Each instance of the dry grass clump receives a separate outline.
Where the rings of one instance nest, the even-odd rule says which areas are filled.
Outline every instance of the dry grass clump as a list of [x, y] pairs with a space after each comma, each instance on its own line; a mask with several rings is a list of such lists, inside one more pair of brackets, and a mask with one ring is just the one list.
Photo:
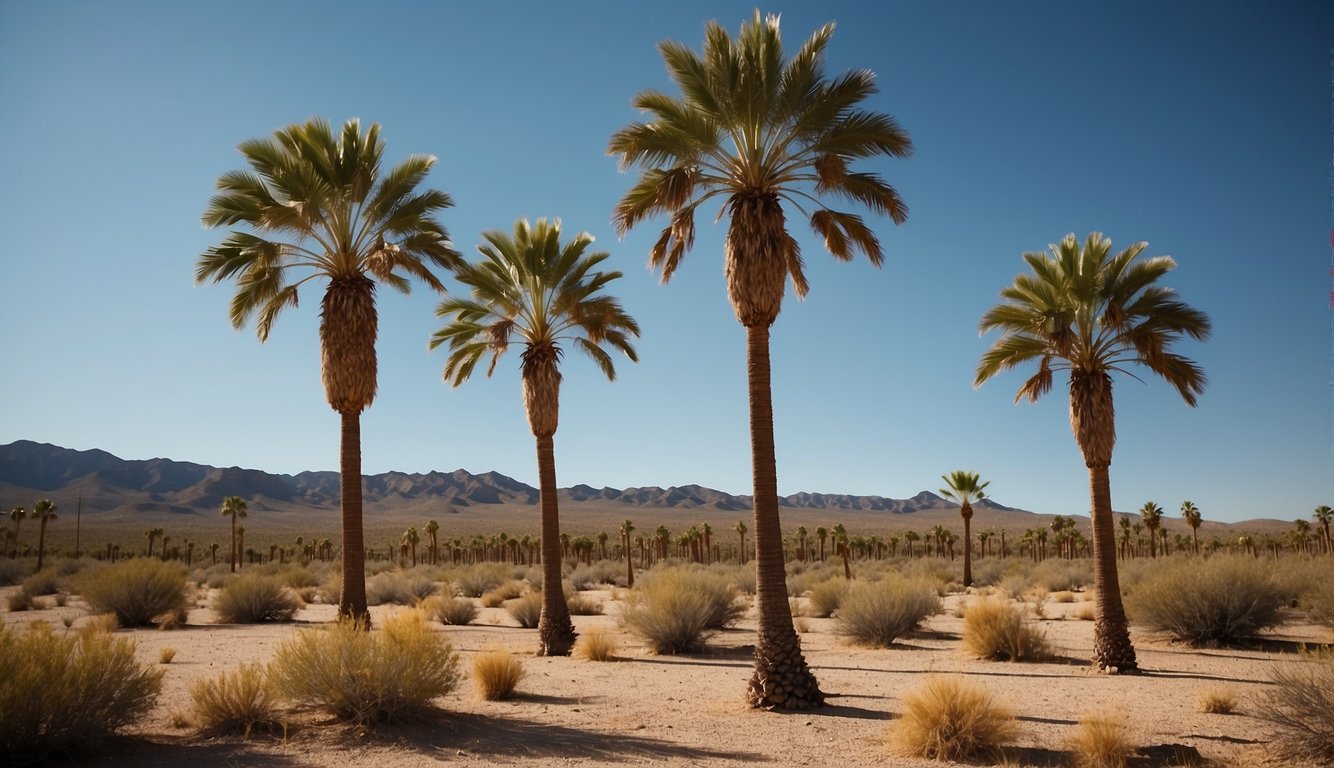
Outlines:
[[875, 647], [888, 647], [898, 638], [911, 631], [929, 616], [941, 610], [941, 602], [932, 583], [921, 579], [911, 580], [892, 574], [877, 582], [858, 582], [850, 586], [843, 599], [836, 618], [836, 630], [863, 645]]
[[1007, 661], [1037, 661], [1049, 658], [1052, 654], [1044, 633], [1024, 622], [1022, 611], [1001, 600], [987, 598], [969, 605], [964, 616], [963, 643], [970, 652], [984, 659]]
[[1334, 628], [1334, 569], [1330, 569], [1328, 577], [1321, 579], [1303, 595], [1302, 604], [1311, 616], [1312, 620], [1327, 627]]
[[512, 578], [512, 568], [499, 563], [480, 563], [456, 569], [451, 575], [453, 584], [459, 593], [467, 597], [480, 597], [486, 592], [499, 586]]
[[1234, 689], [1226, 686], [1210, 686], [1200, 691], [1196, 700], [1198, 708], [1203, 712], [1213, 714], [1234, 714], [1238, 708], [1238, 698]]
[[1086, 602], [1078, 606], [1072, 615], [1075, 619], [1083, 621], [1093, 621], [1096, 617], [1096, 608], [1094, 604]]
[[268, 676], [263, 668], [255, 664], [249, 664], [222, 673], [211, 679], [198, 680], [191, 686], [190, 693], [194, 703], [194, 716], [203, 731], [219, 733], [241, 733], [248, 739], [255, 726], [268, 726], [271, 730], [280, 724], [278, 702]]
[[525, 594], [515, 599], [507, 601], [504, 605], [505, 609], [522, 628], [534, 628], [538, 626], [540, 618], [542, 603], [542, 593], [533, 591]]
[[524, 584], [517, 580], [510, 580], [480, 595], [480, 601], [483, 607], [501, 607], [505, 601], [520, 597], [524, 592]]
[[54, 595], [60, 592], [60, 579], [55, 567], [46, 567], [23, 580], [22, 585], [22, 590], [33, 596]]
[[159, 664], [170, 664], [174, 659], [177, 653], [175, 649], [171, 647], [164, 647], [159, 650]]
[[689, 653], [700, 650], [712, 632], [736, 621], [744, 612], [744, 607], [737, 603], [737, 590], [725, 577], [707, 571], [673, 568], [655, 572], [642, 579], [635, 591], [628, 594], [619, 619], [627, 628], [643, 639], [654, 653], [663, 654]]
[[11, 593], [7, 599], [7, 607], [10, 612], [21, 612], [31, 610], [34, 604], [33, 596], [24, 589], [19, 589], [18, 591]]
[[574, 593], [567, 596], [567, 605], [570, 614], [583, 616], [600, 615], [603, 613], [603, 603], [595, 598], [577, 593]]
[[1074, 754], [1074, 764], [1080, 768], [1123, 768], [1135, 750], [1129, 739], [1127, 718], [1121, 711], [1105, 709], [1090, 712], [1081, 717], [1078, 728], [1069, 741], [1069, 745]]
[[1169, 632], [1174, 638], [1197, 645], [1225, 645], [1252, 637], [1263, 629], [1280, 624], [1282, 620], [1280, 610], [1286, 602], [1286, 591], [1269, 573], [1265, 564], [1248, 557], [1216, 556], [1206, 560], [1192, 559], [1174, 563], [1166, 563], [1158, 570], [1143, 577], [1129, 594], [1126, 603], [1127, 612], [1132, 621], [1154, 629]]
[[16, 559], [0, 559], [0, 586], [10, 586], [21, 583], [23, 579], [27, 576], [29, 572], [26, 564]]
[[513, 696], [518, 683], [524, 678], [525, 672], [521, 663], [514, 655], [506, 651], [494, 650], [479, 653], [474, 657], [472, 678], [474, 689], [479, 698], [490, 701], [509, 699]]
[[957, 677], [943, 677], [929, 676], [922, 685], [905, 695], [903, 714], [890, 724], [890, 744], [902, 754], [945, 761], [958, 761], [995, 753], [1016, 735], [1017, 729], [1013, 713], [1009, 707], [996, 701], [980, 686]]
[[838, 610], [849, 589], [849, 581], [840, 577], [815, 584], [810, 590], [809, 603], [811, 615], [817, 618], [827, 618]]
[[1076, 594], [1072, 591], [1064, 590], [1054, 592], [1049, 595], [1049, 599], [1055, 603], [1066, 604], [1076, 602]]
[[573, 650], [574, 655], [585, 660], [598, 662], [613, 661], [619, 648], [615, 637], [600, 628], [593, 627], [581, 633]]
[[178, 565], [151, 558], [136, 558], [99, 569], [83, 579], [82, 596], [94, 611], [113, 613], [121, 627], [135, 627], [176, 618], [180, 624], [191, 604], [185, 571]]
[[66, 754], [95, 746], [102, 738], [150, 713], [160, 692], [163, 672], [139, 665], [136, 660], [134, 644], [128, 639], [113, 637], [96, 621], [81, 630], [56, 634], [46, 622], [32, 622], [24, 631], [0, 627], [0, 753], [15, 759], [43, 759], [53, 753]]
[[368, 631], [347, 621], [322, 629], [304, 630], [278, 648], [269, 667], [270, 678], [278, 694], [300, 706], [320, 710], [338, 718], [361, 724], [397, 721], [430, 709], [432, 699], [453, 691], [459, 681], [458, 656], [444, 637], [431, 631], [422, 612], [413, 610], [386, 617], [379, 631]]
[[606, 560], [601, 560], [590, 565], [578, 564], [570, 574], [569, 581], [577, 591], [586, 591], [603, 585], [610, 586], [625, 585], [626, 569], [622, 564]]
[[299, 606], [295, 596], [280, 577], [256, 574], [244, 574], [228, 584], [215, 598], [213, 606], [218, 615], [218, 623], [241, 624], [291, 620]]
[[476, 619], [478, 612], [477, 606], [469, 598], [455, 597], [449, 598], [433, 598], [423, 605], [429, 615], [439, 620], [442, 624], [462, 626], [470, 623]]
[[1275, 746], [1287, 757], [1319, 764], [1334, 764], [1334, 650], [1325, 649], [1314, 653], [1304, 653], [1302, 659], [1276, 666], [1270, 674], [1271, 686], [1260, 699], [1255, 715], [1277, 726], [1281, 734]]
[[436, 593], [437, 585], [431, 578], [421, 573], [411, 572], [407, 573], [387, 571], [375, 575], [368, 579], [366, 585], [367, 605], [379, 605], [390, 604], [413, 606]]

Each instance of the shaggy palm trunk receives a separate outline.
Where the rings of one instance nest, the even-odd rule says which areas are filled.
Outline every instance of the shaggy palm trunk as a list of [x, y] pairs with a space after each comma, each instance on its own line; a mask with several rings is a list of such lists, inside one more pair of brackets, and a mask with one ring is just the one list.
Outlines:
[[39, 533], [38, 555], [36, 569], [40, 571], [44, 563], [44, 538], [47, 521], [46, 517], [40, 518]]
[[822, 705], [824, 700], [817, 681], [806, 663], [793, 625], [787, 593], [778, 504], [770, 385], [769, 330], [767, 325], [747, 327], [751, 434], [755, 514], [754, 527], [756, 554], [758, 629], [754, 671], [748, 687], [748, 702], [753, 707], [793, 709], [803, 709]]
[[339, 617], [369, 627], [369, 614], [366, 602], [360, 426], [360, 413], [373, 402], [376, 390], [377, 363], [375, 349], [378, 322], [374, 298], [374, 282], [362, 275], [332, 279], [322, 302], [320, 330], [322, 361], [322, 377], [329, 404], [341, 417], [340, 462], [340, 498], [342, 522], [342, 590], [339, 603]]
[[969, 502], [965, 499], [961, 506], [961, 515], [964, 526], [964, 539], [963, 554], [964, 558], [963, 569], [963, 586], [967, 588], [973, 585], [972, 571], [971, 567], [972, 553], [971, 520], [973, 515], [973, 511]]
[[558, 353], [554, 345], [544, 346], [531, 346], [523, 353], [523, 396], [526, 413], [536, 441], [539, 475], [543, 572], [542, 605], [538, 626], [540, 656], [566, 656], [570, 654], [576, 635], [564, 595], [562, 581], [562, 559], [553, 437], [558, 427], [560, 374], [556, 366]]
[[[233, 511], [231, 515], [231, 543], [230, 572], [234, 574], [237, 567], [238, 553], [237, 548], [236, 515]], [[151, 538], [149, 548], [151, 557], [152, 543]]]
[[1071, 424], [1089, 471], [1092, 515], [1093, 551], [1097, 597], [1094, 633], [1094, 662], [1100, 670], [1122, 673], [1138, 673], [1136, 654], [1130, 638], [1119, 586], [1110, 490], [1109, 469], [1115, 438], [1114, 411], [1111, 379], [1107, 374], [1076, 371], [1071, 374], [1070, 393]]

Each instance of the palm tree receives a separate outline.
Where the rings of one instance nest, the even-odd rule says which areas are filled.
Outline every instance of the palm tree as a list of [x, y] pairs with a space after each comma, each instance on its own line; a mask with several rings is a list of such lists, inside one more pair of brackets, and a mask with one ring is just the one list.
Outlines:
[[[909, 558], [913, 557], [914, 551], [914, 545], [916, 541], [920, 540], [920, 535], [915, 531], [910, 530], [904, 533], [904, 539], [907, 546], [907, 555]], [[822, 543], [822, 551], [823, 549], [823, 541]]]
[[634, 575], [633, 564], [631, 554], [631, 534], [635, 529], [631, 520], [626, 519], [622, 521], [619, 529], [621, 537], [624, 555], [626, 560], [627, 576], [627, 588], [633, 588], [634, 584]]
[[1157, 557], [1156, 544], [1157, 531], [1160, 528], [1163, 511], [1161, 507], [1152, 501], [1148, 501], [1139, 511], [1145, 528], [1149, 531], [1150, 551], [1150, 557]]
[[1192, 550], [1194, 554], [1199, 555], [1198, 530], [1202, 522], [1202, 515], [1199, 509], [1191, 501], [1187, 500], [1182, 502], [1180, 509], [1181, 515], [1191, 529], [1192, 535]]
[[163, 528], [157, 527], [144, 530], [145, 536], [148, 540], [148, 547], [147, 556], [152, 558], [153, 552], [154, 544], [157, 539], [164, 536], [165, 533]]
[[10, 518], [14, 525], [12, 537], [14, 549], [12, 559], [17, 559], [19, 548], [19, 532], [22, 520], [27, 516], [26, 510], [20, 506], [14, 506], [9, 513]]
[[735, 314], [746, 330], [757, 566], [758, 639], [747, 701], [754, 707], [799, 709], [820, 704], [824, 698], [802, 655], [787, 600], [777, 491], [769, 354], [770, 327], [778, 315], [789, 277], [799, 298], [809, 290], [796, 241], [787, 230], [784, 203], [806, 216], [832, 255], [847, 262], [859, 251], [877, 266], [884, 258], [878, 238], [859, 216], [830, 209], [819, 200], [822, 195], [859, 203], [902, 224], [908, 212], [897, 192], [876, 174], [850, 171], [850, 162], [873, 155], [905, 157], [911, 153], [911, 141], [891, 117], [859, 108], [876, 91], [873, 73], [860, 69], [828, 81], [824, 73], [824, 53], [835, 26], [829, 23], [813, 34], [790, 59], [784, 59], [778, 16], [761, 17], [758, 10], [734, 40], [717, 22], [708, 23], [702, 55], [677, 42], [665, 41], [658, 47], [682, 97], [649, 90], [636, 95], [634, 104], [652, 117], [614, 133], [608, 151], [619, 158], [623, 170], [638, 166], [643, 172], [615, 209], [614, 220], [622, 234], [647, 218], [663, 213], [671, 218], [651, 251], [650, 262], [669, 281], [694, 239], [696, 207], [718, 197], [729, 220], [723, 261], [727, 290]]
[[258, 337], [263, 343], [281, 310], [298, 305], [298, 288], [309, 280], [327, 281], [321, 306], [320, 337], [322, 378], [328, 403], [341, 417], [340, 472], [343, 548], [339, 617], [369, 624], [365, 594], [361, 467], [360, 415], [373, 401], [377, 385], [375, 347], [378, 319], [375, 303], [377, 282], [407, 293], [413, 276], [440, 292], [444, 288], [428, 267], [452, 267], [459, 258], [433, 213], [453, 204], [440, 190], [416, 191], [435, 162], [433, 156], [415, 155], [381, 174], [384, 147], [378, 124], [363, 131], [357, 119], [347, 121], [338, 135], [323, 118], [278, 130], [271, 139], [249, 140], [238, 147], [253, 171], [232, 171], [221, 176], [202, 220], [207, 227], [244, 225], [251, 231], [235, 231], [201, 256], [195, 274], [196, 282], [236, 279], [238, 287], [229, 307], [232, 325], [239, 329], [253, 316]]
[[960, 504], [960, 512], [964, 523], [963, 550], [964, 559], [963, 568], [963, 587], [973, 586], [971, 567], [972, 552], [971, 537], [971, 521], [973, 514], [971, 502], [985, 498], [984, 490], [991, 481], [981, 482], [979, 473], [962, 470], [956, 470], [947, 475], [941, 475], [947, 486], [940, 491], [943, 496]]
[[[221, 515], [231, 517], [231, 547], [230, 552], [231, 572], [235, 574], [237, 567], [237, 561], [239, 557], [239, 551], [237, 543], [237, 518], [245, 519], [247, 515], [247, 502], [239, 496], [229, 496], [224, 499], [221, 509]], [[150, 554], [151, 552], [151, 540], [150, 542]]]
[[244, 526], [236, 526], [236, 548], [234, 562], [236, 569], [244, 566], [244, 559], [243, 555], [245, 551], [244, 540], [246, 530]]
[[744, 565], [746, 561], [746, 549], [745, 538], [748, 528], [743, 521], [738, 521], [734, 529], [739, 534], [740, 540], [739, 563]]
[[46, 528], [49, 522], [57, 519], [56, 511], [57, 506], [48, 499], [40, 499], [34, 506], [32, 516], [40, 521], [39, 530], [38, 556], [36, 569], [41, 571], [44, 561], [44, 537]]
[[438, 565], [438, 537], [439, 525], [437, 521], [430, 519], [423, 528], [428, 538], [428, 547], [430, 559], [432, 565]]
[[1334, 551], [1331, 546], [1331, 522], [1334, 521], [1334, 509], [1326, 505], [1320, 505], [1315, 508], [1313, 512], [1313, 517], [1321, 527], [1321, 540], [1324, 551], [1327, 555]]
[[415, 527], [409, 527], [402, 536], [402, 542], [410, 548], [412, 560], [412, 566], [416, 568], [417, 562], [417, 546], [420, 541], [420, 537]]
[[217, 542], [210, 543], [208, 548], [210, 552], [212, 560], [212, 565], [217, 565], [217, 552], [220, 546]]
[[845, 575], [845, 580], [851, 580], [852, 576], [849, 563], [849, 541], [846, 529], [840, 522], [832, 528], [832, 534], [836, 555], [841, 555], [844, 567]]
[[431, 337], [431, 349], [447, 343], [450, 351], [444, 370], [444, 379], [456, 387], [469, 378], [481, 357], [490, 352], [489, 377], [499, 358], [513, 341], [521, 345], [523, 399], [530, 427], [536, 439], [539, 472], [544, 579], [539, 634], [541, 655], [568, 655], [575, 637], [561, 585], [561, 553], [553, 438], [558, 426], [560, 374], [559, 363], [565, 343], [589, 355], [610, 381], [615, 379], [614, 361], [602, 345], [616, 348], [634, 362], [638, 358], [629, 337], [639, 335], [638, 325], [603, 288], [622, 273], [592, 271], [610, 255], [605, 252], [587, 253], [593, 239], [587, 232], [576, 235], [567, 245], [560, 244], [561, 222], [540, 220], [533, 226], [523, 219], [516, 222], [512, 236], [499, 231], [485, 232], [479, 264], [461, 263], [456, 270], [457, 280], [471, 289], [472, 298], [446, 298], [437, 309], [437, 316], [452, 319]]
[[1169, 256], [1136, 260], [1147, 244], [1141, 242], [1113, 255], [1110, 240], [1093, 232], [1082, 246], [1072, 233], [1047, 253], [1024, 254], [1032, 273], [1019, 275], [1001, 294], [1005, 301], [987, 312], [979, 324], [982, 333], [999, 328], [1003, 334], [981, 358], [975, 377], [976, 387], [1003, 371], [1037, 360], [1039, 370], [1020, 387], [1016, 396], [1034, 401], [1052, 389], [1055, 371], [1069, 370], [1070, 424], [1090, 475], [1096, 601], [1094, 662], [1102, 669], [1129, 672], [1139, 670], [1129, 635], [1117, 575], [1109, 471], [1116, 436], [1111, 373], [1124, 372], [1133, 364], [1143, 365], [1172, 384], [1191, 407], [1207, 383], [1203, 372], [1194, 362], [1170, 350], [1183, 335], [1202, 340], [1210, 335], [1209, 317], [1179, 300], [1171, 289], [1155, 283], [1176, 265]]
[[817, 526], [816, 531], [816, 537], [819, 543], [819, 560], [824, 563], [825, 557], [825, 545], [828, 534], [828, 529], [822, 526]]

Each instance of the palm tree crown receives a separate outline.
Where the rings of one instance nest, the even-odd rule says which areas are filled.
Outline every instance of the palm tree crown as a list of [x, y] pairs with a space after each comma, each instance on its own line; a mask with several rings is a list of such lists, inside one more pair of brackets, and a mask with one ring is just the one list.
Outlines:
[[872, 71], [858, 69], [829, 80], [824, 73], [824, 53], [835, 29], [832, 22], [817, 30], [790, 59], [784, 56], [777, 16], [760, 17], [759, 11], [734, 40], [715, 20], [707, 24], [702, 54], [671, 40], [658, 47], [681, 97], [647, 89], [635, 97], [633, 106], [649, 114], [649, 121], [634, 123], [611, 136], [608, 153], [618, 157], [623, 170], [640, 167], [643, 172], [615, 209], [614, 220], [622, 235], [645, 218], [664, 213], [672, 216], [652, 250], [649, 263], [668, 281], [694, 242], [696, 208], [710, 198], [721, 197], [731, 220], [727, 266], [729, 295], [743, 325], [773, 322], [789, 277], [799, 298], [809, 290], [797, 244], [784, 228], [783, 202], [800, 210], [833, 256], [846, 261], [861, 251], [877, 266], [884, 259], [878, 238], [858, 215], [832, 210], [818, 199], [823, 195], [858, 203], [901, 224], [908, 211], [896, 190], [875, 173], [850, 171], [852, 161], [877, 155], [909, 157], [912, 141], [891, 116], [862, 109], [859, 104], [877, 92]]
[[963, 470], [956, 470], [947, 475], [941, 475], [947, 486], [939, 491], [943, 496], [962, 505], [970, 505], [972, 501], [976, 501], [986, 498], [985, 489], [991, 481], [981, 482], [980, 473]]

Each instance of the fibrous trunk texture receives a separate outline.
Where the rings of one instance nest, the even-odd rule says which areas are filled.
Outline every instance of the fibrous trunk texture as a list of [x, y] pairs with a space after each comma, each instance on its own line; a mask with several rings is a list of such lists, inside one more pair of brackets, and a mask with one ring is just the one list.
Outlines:
[[748, 685], [747, 700], [752, 707], [771, 709], [805, 709], [822, 705], [824, 696], [802, 653], [799, 638], [793, 626], [786, 584], [778, 504], [770, 385], [769, 330], [767, 325], [747, 326], [748, 369], [755, 516], [754, 523], [757, 580], [756, 599], [759, 627], [755, 653], [755, 669]]
[[566, 656], [570, 654], [576, 635], [563, 592], [561, 568], [562, 562], [555, 468], [553, 437], [548, 435], [536, 437], [539, 469], [543, 574], [542, 605], [538, 628], [540, 646], [539, 656]]
[[961, 505], [961, 515], [964, 525], [964, 540], [963, 553], [964, 557], [963, 572], [963, 584], [965, 588], [973, 585], [972, 571], [971, 567], [972, 551], [971, 522], [973, 511], [969, 502], [965, 499]]
[[738, 320], [748, 328], [759, 325], [767, 327], [773, 323], [780, 311], [793, 244], [785, 229], [785, 217], [777, 197], [770, 194], [755, 196], [734, 196], [729, 204], [730, 223], [725, 242], [725, 277], [729, 298]]
[[343, 413], [341, 417], [340, 478], [340, 497], [342, 512], [342, 585], [338, 612], [340, 619], [353, 621], [368, 628], [370, 620], [366, 599], [362, 502], [362, 487], [359, 413]]

